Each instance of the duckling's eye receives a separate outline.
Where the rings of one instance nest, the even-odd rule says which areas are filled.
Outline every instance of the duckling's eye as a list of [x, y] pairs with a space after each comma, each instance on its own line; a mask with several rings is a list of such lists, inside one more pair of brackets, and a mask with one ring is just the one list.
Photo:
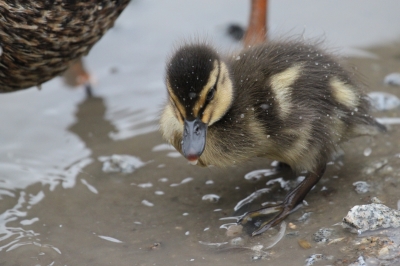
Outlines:
[[211, 101], [213, 99], [215, 92], [215, 87], [216, 86], [212, 87], [209, 91], [207, 95], [207, 101]]

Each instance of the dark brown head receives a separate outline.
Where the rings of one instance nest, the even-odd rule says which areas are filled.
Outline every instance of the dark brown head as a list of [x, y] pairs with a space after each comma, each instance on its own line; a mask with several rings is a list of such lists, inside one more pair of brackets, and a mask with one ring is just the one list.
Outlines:
[[186, 158], [190, 161], [196, 161], [202, 153], [205, 147], [207, 127], [219, 120], [228, 110], [231, 104], [233, 97], [233, 89], [227, 66], [220, 59], [216, 51], [208, 46], [200, 44], [182, 46], [175, 52], [167, 66], [167, 71], [166, 82], [172, 108], [176, 117], [180, 122], [184, 128], [183, 134], [182, 151]]

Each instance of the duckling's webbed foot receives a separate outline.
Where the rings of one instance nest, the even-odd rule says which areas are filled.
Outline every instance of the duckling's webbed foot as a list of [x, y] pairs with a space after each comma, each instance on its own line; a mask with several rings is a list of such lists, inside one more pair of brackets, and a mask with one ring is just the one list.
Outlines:
[[280, 204], [269, 205], [260, 209], [246, 213], [239, 219], [238, 223], [243, 225], [252, 220], [259, 217], [268, 215], [274, 213], [278, 212], [273, 218], [262, 223], [257, 230], [252, 233], [252, 237], [258, 235], [264, 232], [270, 228], [279, 224], [295, 209], [298, 204], [300, 204], [308, 193], [319, 180], [325, 172], [326, 165], [318, 167], [317, 171], [308, 174], [305, 179], [286, 195], [284, 201]]

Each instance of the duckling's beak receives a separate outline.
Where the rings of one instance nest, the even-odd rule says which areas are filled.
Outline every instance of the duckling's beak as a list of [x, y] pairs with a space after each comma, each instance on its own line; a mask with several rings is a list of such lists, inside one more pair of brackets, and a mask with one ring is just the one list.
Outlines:
[[184, 155], [191, 163], [196, 164], [198, 159], [203, 152], [205, 147], [206, 139], [207, 125], [198, 118], [194, 119], [196, 120], [191, 121], [185, 120], [184, 123], [184, 132], [182, 146], [182, 150]]

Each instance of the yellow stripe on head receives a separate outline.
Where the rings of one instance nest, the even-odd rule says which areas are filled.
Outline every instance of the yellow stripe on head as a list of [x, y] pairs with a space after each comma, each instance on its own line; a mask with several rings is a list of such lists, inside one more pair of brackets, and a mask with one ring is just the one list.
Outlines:
[[[229, 73], [228, 69], [225, 63], [220, 62], [219, 71], [219, 76], [218, 81], [216, 85], [216, 90], [213, 99], [209, 102], [202, 115], [201, 120], [210, 126], [211, 125], [222, 118], [222, 117], [229, 109], [232, 103], [233, 99], [233, 85]], [[203, 103], [204, 103], [210, 88], [204, 92], [203, 99]]]
[[174, 93], [171, 87], [169, 82], [167, 80], [167, 88], [170, 98], [170, 104], [173, 108], [177, 119], [183, 124], [183, 122], [182, 118], [185, 118], [186, 116], [186, 112], [184, 107], [181, 103], [178, 98]]
[[206, 84], [201, 91], [199, 95], [199, 99], [198, 99], [193, 108], [193, 113], [195, 117], [199, 117], [199, 111], [205, 106], [208, 93], [209, 92], [211, 88], [213, 88], [217, 81], [220, 70], [218, 61], [216, 59], [213, 64], [213, 68], [211, 72], [210, 73], [209, 78]]

